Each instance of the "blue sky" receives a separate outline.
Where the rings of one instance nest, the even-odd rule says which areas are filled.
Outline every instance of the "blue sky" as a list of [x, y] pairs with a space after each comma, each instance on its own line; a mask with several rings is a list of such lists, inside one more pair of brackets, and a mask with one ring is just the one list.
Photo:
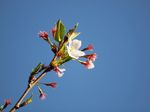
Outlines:
[[56, 74], [53, 72], [47, 74], [43, 81], [54, 81], [58, 82], [58, 87], [54, 89], [42, 87], [47, 95], [47, 99], [41, 102], [38, 98], [39, 95], [36, 87], [32, 90], [30, 94], [34, 93], [33, 103], [17, 111], [20, 112], [34, 112], [32, 111], [41, 112], [51, 112], [49, 111], [58, 112], [110, 112], [150, 112], [150, 91], [149, 87], [150, 83], [150, 49], [150, 0], [73, 0], [75, 1], [67, 0], [59, 0], [61, 1], [52, 0], [0, 0], [0, 49], [1, 53], [0, 58], [0, 72], [1, 70], [0, 79], [1, 90], [0, 95], [0, 103], [2, 103], [4, 99], [9, 98], [13, 100], [12, 104], [14, 104], [26, 87], [29, 74], [33, 67], [40, 62], [41, 62], [47, 65], [53, 56], [49, 49], [48, 45], [45, 42], [38, 38], [38, 32], [42, 30], [49, 31], [54, 25], [58, 19], [61, 19], [68, 29], [75, 25], [78, 21], [79, 25], [77, 31], [81, 31], [81, 35], [77, 38], [83, 41], [83, 47], [91, 43], [94, 45], [98, 57], [95, 63], [96, 68], [92, 70], [88, 70], [78, 63], [74, 61], [65, 64], [64, 66], [67, 70], [62, 78], [58, 78]]

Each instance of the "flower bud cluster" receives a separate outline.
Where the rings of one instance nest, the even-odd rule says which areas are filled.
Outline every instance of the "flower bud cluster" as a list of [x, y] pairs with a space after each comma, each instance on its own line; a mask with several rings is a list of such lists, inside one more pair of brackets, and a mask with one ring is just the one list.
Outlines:
[[[93, 45], [91, 44], [90, 44], [86, 47], [81, 50], [80, 50], [82, 43], [82, 41], [77, 39], [74, 39], [81, 33], [75, 31], [78, 25], [78, 24], [76, 25], [71, 29], [67, 32], [65, 27], [61, 20], [58, 20], [58, 21], [54, 27], [50, 30], [50, 32], [53, 38], [54, 42], [50, 42], [50, 38], [49, 37], [48, 32], [42, 31], [39, 32], [39, 37], [46, 41], [51, 45], [51, 49], [54, 53], [54, 57], [51, 63], [49, 65], [54, 67], [53, 70], [58, 76], [58, 77], [62, 77], [64, 73], [65, 70], [66, 72], [66, 69], [58, 67], [65, 63], [71, 60], [75, 60], [79, 62], [79, 63], [83, 65], [88, 69], [92, 69], [95, 67], [94, 63], [95, 59], [96, 61], [97, 55], [96, 53], [88, 54], [84, 53], [87, 51], [93, 51], [94, 49]], [[46, 95], [45, 94], [40, 87], [39, 91], [40, 93], [40, 99], [45, 99]], [[56, 87], [56, 83], [39, 83], [44, 85], [53, 87], [54, 88]], [[85, 58], [86, 60], [83, 61], [79, 59], [81, 58]]]
[[[69, 61], [74, 60], [85, 66], [88, 69], [92, 69], [95, 67], [94, 63], [95, 59], [96, 61], [97, 55], [96, 53], [88, 54], [87, 55], [86, 51], [93, 51], [94, 48], [92, 44], [90, 44], [86, 47], [81, 50], [80, 50], [82, 43], [82, 41], [77, 39], [75, 39], [80, 33], [81, 32], [76, 32], [76, 30], [78, 26], [78, 24], [77, 24], [72, 28], [67, 31], [69, 32], [66, 32], [66, 29], [64, 25], [61, 20], [58, 20], [54, 27], [48, 32], [44, 31], [40, 31], [38, 34], [40, 38], [47, 42], [50, 46], [51, 51], [54, 53], [54, 56], [49, 64], [45, 66], [44, 64], [40, 63], [31, 71], [28, 81], [28, 86], [27, 90], [23, 95], [20, 100], [19, 103], [17, 102], [13, 109], [18, 109], [21, 107], [25, 106], [33, 101], [32, 100], [33, 95], [32, 95], [27, 99], [23, 102], [22, 102], [24, 98], [30, 90], [32, 87], [36, 85], [38, 87], [39, 97], [42, 101], [43, 100], [45, 99], [47, 94], [44, 92], [40, 86], [43, 85], [48, 87], [55, 88], [57, 87], [57, 83], [55, 82], [49, 82], [47, 83], [43, 82], [39, 82], [47, 73], [48, 72], [52, 70], [53, 71], [57, 74], [58, 77], [62, 77], [64, 75], [64, 71], [66, 71], [67, 70], [61, 67], [59, 67]], [[11, 100], [9, 99], [5, 101], [4, 105], [1, 105], [0, 107], [0, 111], [1, 111], [11, 104]], [[50, 39], [50, 37], [49, 33], [50, 33], [53, 38]], [[81, 59], [85, 58], [84, 59], [84, 60]]]

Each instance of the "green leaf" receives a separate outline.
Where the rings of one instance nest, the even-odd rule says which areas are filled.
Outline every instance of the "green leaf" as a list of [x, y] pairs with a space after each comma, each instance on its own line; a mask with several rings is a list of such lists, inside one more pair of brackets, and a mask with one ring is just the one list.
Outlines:
[[67, 37], [71, 40], [78, 36], [80, 33], [81, 32], [75, 32], [76, 28], [77, 30], [78, 24], [78, 22], [72, 29], [71, 28], [67, 34]]
[[70, 36], [69, 38], [73, 39], [79, 35], [81, 33], [79, 32], [73, 32]]
[[62, 41], [66, 31], [65, 27], [61, 21], [62, 20], [58, 20], [57, 24], [56, 25], [56, 29], [57, 29], [56, 33], [55, 38], [56, 41], [61, 42]]
[[31, 95], [28, 99], [21, 104], [20, 103], [20, 107], [22, 107], [32, 102], [33, 95]]
[[33, 95], [31, 95], [25, 102], [28, 104], [32, 102]]
[[64, 25], [61, 21], [60, 28], [60, 36], [63, 40], [64, 35], [65, 37], [66, 30]]
[[74, 30], [76, 30], [79, 24], [80, 23], [76, 23], [75, 27], [74, 25]]
[[4, 106], [5, 105], [1, 105], [0, 108], [0, 110], [3, 110]]
[[44, 65], [40, 63], [32, 70], [31, 75], [33, 75], [38, 74], [36, 73], [40, 70], [39, 69]]
[[74, 31], [75, 33], [76, 28], [77, 30], [78, 24], [78, 23], [74, 26], [75, 27], [71, 29], [73, 33]]

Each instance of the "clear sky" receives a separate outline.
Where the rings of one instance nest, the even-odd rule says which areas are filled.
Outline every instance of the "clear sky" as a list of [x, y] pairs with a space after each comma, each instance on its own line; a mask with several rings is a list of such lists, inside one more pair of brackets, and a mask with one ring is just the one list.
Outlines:
[[4, 99], [9, 98], [13, 100], [12, 104], [14, 104], [26, 87], [29, 74], [33, 67], [40, 62], [41, 62], [47, 65], [53, 56], [49, 49], [48, 45], [43, 41], [39, 39], [37, 34], [41, 30], [49, 31], [54, 25], [58, 19], [61, 19], [68, 29], [75, 25], [78, 21], [79, 25], [77, 31], [81, 31], [81, 35], [77, 38], [83, 41], [83, 45], [82, 48], [91, 43], [94, 45], [98, 57], [95, 63], [96, 68], [92, 70], [88, 70], [78, 63], [73, 61], [65, 64], [64, 68], [67, 70], [62, 78], [58, 78], [56, 74], [53, 72], [47, 74], [43, 81], [51, 82], [55, 81], [58, 82], [58, 87], [54, 89], [42, 87], [45, 92], [46, 92], [47, 96], [46, 100], [40, 101], [38, 97], [39, 96], [36, 86], [29, 95], [33, 93], [34, 95], [32, 103], [21, 109], [17, 112], [150, 112], [150, 35], [150, 0], [58, 0], [0, 0], [0, 73], [0, 83], [1, 87], [0, 96], [0, 103], [2, 103]]

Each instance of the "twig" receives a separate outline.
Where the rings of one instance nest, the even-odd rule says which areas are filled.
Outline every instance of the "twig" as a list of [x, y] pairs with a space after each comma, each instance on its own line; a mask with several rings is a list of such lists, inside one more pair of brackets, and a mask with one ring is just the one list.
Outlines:
[[53, 68], [54, 67], [50, 67], [50, 68], [45, 70], [34, 82], [29, 84], [24, 92], [21, 96], [20, 98], [14, 106], [9, 112], [14, 112], [18, 109], [21, 107], [19, 107], [21, 103], [26, 96], [30, 91], [37, 83], [38, 81], [39, 83], [39, 80], [43, 78], [46, 74], [47, 71], [51, 71]]

